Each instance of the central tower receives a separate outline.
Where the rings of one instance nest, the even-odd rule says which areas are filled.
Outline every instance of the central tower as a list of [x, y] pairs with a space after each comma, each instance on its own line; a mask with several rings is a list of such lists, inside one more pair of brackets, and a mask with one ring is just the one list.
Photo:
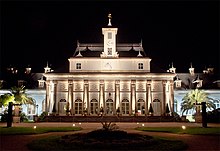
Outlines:
[[111, 14], [108, 14], [109, 21], [108, 24], [108, 28], [102, 28], [102, 33], [104, 36], [104, 52], [102, 52], [101, 56], [100, 54], [101, 58], [118, 58], [119, 56], [116, 50], [116, 36], [118, 28], [112, 28], [111, 19]]

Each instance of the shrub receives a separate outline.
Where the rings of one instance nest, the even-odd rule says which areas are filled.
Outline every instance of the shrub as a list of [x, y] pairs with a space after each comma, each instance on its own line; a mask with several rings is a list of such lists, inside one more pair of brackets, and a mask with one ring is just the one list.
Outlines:
[[44, 121], [46, 115], [47, 117], [48, 113], [46, 112], [42, 112], [40, 116], [38, 118], [39, 121]]

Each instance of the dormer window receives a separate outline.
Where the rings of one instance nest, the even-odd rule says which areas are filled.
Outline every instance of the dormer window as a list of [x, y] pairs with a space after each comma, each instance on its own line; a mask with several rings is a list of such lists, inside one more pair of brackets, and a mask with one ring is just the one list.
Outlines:
[[76, 63], [76, 69], [81, 69], [81, 63]]
[[44, 85], [45, 81], [43, 80], [38, 80], [38, 87], [40, 88], [44, 88]]
[[143, 63], [138, 63], [138, 69], [143, 69]]
[[110, 32], [108, 32], [108, 39], [112, 39], [112, 33]]

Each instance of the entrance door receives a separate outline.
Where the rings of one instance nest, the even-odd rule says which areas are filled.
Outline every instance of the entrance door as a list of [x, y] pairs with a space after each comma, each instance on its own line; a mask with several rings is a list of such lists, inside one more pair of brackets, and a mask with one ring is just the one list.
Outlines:
[[161, 110], [160, 103], [161, 103], [159, 99], [154, 99], [153, 101], [152, 108], [153, 106], [153, 110], [154, 112], [153, 111], [154, 116], [161, 116]]
[[92, 99], [90, 103], [91, 103], [90, 108], [91, 106], [90, 111], [91, 109], [91, 114], [98, 114], [98, 101], [96, 99]]
[[113, 115], [113, 100], [112, 99], [108, 99], [106, 102], [106, 115]]
[[65, 99], [61, 99], [59, 102], [59, 115], [66, 115], [66, 100]]
[[121, 105], [122, 103], [122, 108], [121, 106], [122, 110], [122, 114], [125, 115], [129, 115], [129, 101], [127, 99], [123, 99]]
[[137, 111], [139, 115], [141, 115], [145, 114], [145, 106], [144, 105], [145, 103], [143, 99], [139, 99], [137, 103]]
[[81, 99], [77, 99], [76, 101], [75, 99], [75, 114], [82, 114], [82, 113], [83, 107], [82, 109], [83, 105], [82, 104], [82, 100]]

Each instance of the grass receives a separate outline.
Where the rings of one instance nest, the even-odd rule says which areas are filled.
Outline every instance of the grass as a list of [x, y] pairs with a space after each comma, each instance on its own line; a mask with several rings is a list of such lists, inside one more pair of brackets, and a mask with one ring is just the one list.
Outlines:
[[36, 150], [47, 151], [63, 151], [67, 150], [82, 151], [102, 151], [100, 150], [111, 151], [115, 150], [120, 151], [124, 150], [131, 151], [144, 151], [148, 150], [153, 151], [163, 150], [170, 151], [174, 151], [179, 150], [177, 151], [185, 150], [188, 146], [181, 141], [177, 140], [172, 140], [157, 138], [151, 137], [153, 136], [149, 136], [138, 134], [130, 134], [126, 132], [122, 131], [110, 131], [100, 130], [96, 130], [88, 133], [80, 133], [71, 135], [67, 135], [58, 137], [51, 137], [35, 140], [28, 144], [28, 148], [34, 151]]
[[8, 127], [10, 128], [4, 127], [0, 127], [0, 135], [21, 135], [38, 134], [50, 132], [59, 132], [74, 131], [81, 130], [81, 128], [79, 127], [35, 127], [37, 128], [31, 127]]
[[138, 130], [152, 132], [164, 132], [180, 134], [184, 134], [199, 135], [220, 135], [220, 128], [218, 127], [210, 127], [206, 128], [200, 127], [186, 127], [186, 129], [182, 129], [181, 127], [139, 127], [135, 129]]

